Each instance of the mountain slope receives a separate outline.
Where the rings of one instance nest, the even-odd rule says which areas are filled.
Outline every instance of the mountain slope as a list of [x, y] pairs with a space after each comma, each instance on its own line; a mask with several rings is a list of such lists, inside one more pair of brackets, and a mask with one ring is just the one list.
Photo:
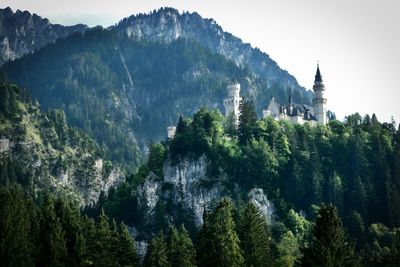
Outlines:
[[212, 19], [204, 19], [196, 12], [192, 13], [186, 12], [180, 14], [178, 10], [171, 8], [162, 8], [149, 14], [141, 14], [131, 16], [120, 21], [117, 26], [111, 27], [127, 34], [130, 38], [137, 39], [142, 39], [152, 41], [157, 41], [170, 42], [179, 38], [194, 40], [204, 46], [209, 48], [212, 52], [220, 54], [235, 62], [239, 66], [248, 67], [255, 76], [267, 81], [269, 86], [277, 83], [285, 89], [292, 87], [311, 99], [312, 91], [307, 92], [304, 88], [299, 85], [295, 78], [286, 71], [281, 69], [276, 62], [265, 53], [247, 43], [243, 43], [241, 39], [225, 31]]
[[[245, 97], [254, 100], [259, 115], [272, 94], [280, 103], [285, 103], [288, 98], [287, 84], [296, 85], [294, 78], [281, 69], [266, 55], [226, 33], [212, 21], [203, 19], [197, 14], [180, 14], [175, 10], [161, 8], [158, 12], [129, 18], [108, 29], [94, 28], [81, 33], [76, 33], [47, 46], [32, 54], [4, 65], [1, 69], [9, 81], [29, 89], [33, 97], [37, 98], [44, 108], [58, 108], [65, 111], [71, 125], [81, 128], [107, 148], [107, 158], [123, 163], [129, 168], [135, 168], [151, 142], [165, 138], [165, 127], [175, 122], [180, 113], [189, 116], [204, 106], [224, 111], [222, 102], [226, 94], [226, 86], [232, 80], [237, 80], [242, 86], [241, 94]], [[298, 87], [294, 92], [294, 100], [299, 103], [310, 104], [310, 98], [303, 88]], [[177, 27], [188, 27], [186, 31], [177, 31]], [[139, 27], [140, 30], [134, 31], [130, 27]], [[170, 23], [164, 22], [176, 18]], [[258, 63], [259, 69], [255, 68]]]
[[72, 196], [83, 205], [96, 202], [101, 191], [107, 192], [110, 187], [124, 180], [124, 174], [109, 161], [103, 161], [103, 152], [100, 146], [79, 130], [67, 126], [64, 112], [59, 110], [52, 110], [46, 113], [41, 112], [38, 103], [32, 103], [27, 97], [25, 92], [12, 85], [0, 83], [0, 185], [6, 185], [17, 182], [23, 185], [34, 193], [48, 189], [55, 192], [62, 192]]
[[49, 43], [53, 42], [57, 39], [68, 35], [74, 32], [81, 32], [87, 29], [87, 26], [80, 24], [72, 26], [64, 26], [56, 24], [51, 24], [48, 19], [42, 18], [35, 14], [31, 14], [27, 11], [22, 11], [18, 10], [14, 13], [9, 7], [4, 9], [0, 9], [0, 65], [1, 65], [8, 61], [17, 59], [26, 54], [33, 52]]

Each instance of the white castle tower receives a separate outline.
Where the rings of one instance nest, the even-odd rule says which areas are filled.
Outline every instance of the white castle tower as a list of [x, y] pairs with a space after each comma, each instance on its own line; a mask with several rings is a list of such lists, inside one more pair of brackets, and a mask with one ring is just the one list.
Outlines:
[[236, 125], [238, 125], [239, 119], [239, 106], [242, 99], [240, 96], [240, 84], [236, 82], [231, 82], [233, 83], [228, 84], [227, 88], [228, 92], [228, 97], [223, 100], [223, 102], [225, 109], [225, 116], [227, 117], [233, 113], [235, 117], [236, 123]]
[[315, 94], [313, 101], [313, 105], [314, 109], [315, 117], [317, 119], [317, 123], [322, 125], [326, 125], [328, 121], [327, 117], [326, 108], [326, 103], [327, 99], [324, 96], [325, 86], [323, 83], [322, 77], [319, 68], [319, 63], [317, 66], [317, 70], [313, 87]]
[[168, 140], [169, 140], [173, 139], [176, 133], [176, 127], [174, 126], [168, 126], [167, 129], [167, 136]]

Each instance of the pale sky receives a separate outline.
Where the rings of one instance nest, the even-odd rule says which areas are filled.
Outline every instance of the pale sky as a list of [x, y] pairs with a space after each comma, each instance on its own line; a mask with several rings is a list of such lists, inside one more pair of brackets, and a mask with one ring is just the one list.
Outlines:
[[222, 28], [270, 55], [280, 66], [296, 77], [300, 84], [310, 90], [312, 86], [318, 59], [326, 88], [327, 101], [328, 108], [334, 111], [341, 120], [347, 115], [358, 112], [362, 115], [376, 113], [380, 121], [389, 121], [392, 115], [398, 124], [400, 121], [400, 0], [337, 0], [333, 1], [309, 0], [247, 0], [243, 1], [225, 0], [179, 0], [175, 1], [159, 0], [90, 0], [86, 1], [80, 0], [59, 1], [49, 0], [1, 0], [0, 8], [10, 6], [13, 10], [22, 9], [49, 18], [52, 23], [69, 24], [83, 23], [91, 26], [98, 25], [109, 26], [130, 15], [140, 13], [146, 13], [164, 6], [174, 7], [181, 11], [195, 11], [205, 18], [213, 18]]

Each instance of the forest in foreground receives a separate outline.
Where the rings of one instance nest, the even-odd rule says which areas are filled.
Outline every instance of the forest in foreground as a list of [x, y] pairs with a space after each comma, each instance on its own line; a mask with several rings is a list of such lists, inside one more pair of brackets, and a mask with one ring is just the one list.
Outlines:
[[[61, 190], [33, 190], [32, 182], [21, 184], [18, 176], [23, 175], [24, 165], [11, 164], [13, 157], [1, 160], [0, 221], [0, 262], [6, 266], [273, 266], [396, 266], [400, 255], [400, 193], [400, 132], [393, 123], [380, 123], [375, 115], [362, 117], [356, 114], [347, 117], [345, 122], [332, 121], [326, 126], [295, 125], [266, 118], [258, 121], [252, 101], [243, 101], [239, 127], [234, 127], [232, 118], [225, 119], [217, 110], [200, 109], [191, 119], [180, 117], [176, 135], [172, 140], [152, 145], [147, 163], [123, 182], [101, 195], [99, 202], [82, 208], [76, 200]], [[227, 195], [206, 208], [203, 215], [204, 224], [198, 228], [192, 222], [190, 216], [183, 216], [172, 206], [161, 204], [153, 212], [153, 221], [143, 221], [147, 211], [138, 205], [137, 189], [151, 173], [163, 180], [163, 165], [167, 158], [175, 165], [186, 158], [195, 160], [204, 155], [209, 159], [207, 187], [223, 177]], [[256, 186], [264, 189], [275, 206], [273, 219], [269, 222], [251, 201], [247, 201], [236, 188], [247, 189]], [[17, 89], [7, 97], [2, 86], [0, 121], [5, 122], [30, 100], [21, 98]], [[140, 249], [143, 243], [137, 240], [147, 240], [147, 250]], [[55, 126], [55, 136], [65, 133]], [[31, 134], [22, 127], [20, 135]], [[57, 143], [61, 152], [65, 143]]]

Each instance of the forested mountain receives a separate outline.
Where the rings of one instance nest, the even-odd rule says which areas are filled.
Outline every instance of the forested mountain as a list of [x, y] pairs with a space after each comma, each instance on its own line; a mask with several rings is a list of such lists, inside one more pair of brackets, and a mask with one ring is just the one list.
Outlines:
[[[168, 142], [152, 146], [148, 162], [140, 171], [110, 193], [106, 199], [98, 203], [97, 213], [102, 206], [108, 215], [136, 226], [140, 239], [147, 239], [161, 230], [165, 232], [169, 224], [179, 225], [183, 223], [204, 251], [204, 258], [198, 260], [210, 264], [218, 255], [210, 256], [214, 244], [206, 243], [203, 248], [200, 242], [211, 242], [208, 238], [218, 238], [214, 232], [223, 229], [205, 230], [207, 220], [225, 220], [222, 225], [230, 225], [228, 217], [233, 216], [236, 224], [242, 223], [235, 215], [219, 215], [221, 219], [208, 219], [208, 214], [219, 207], [216, 203], [223, 197], [231, 197], [239, 214], [244, 208], [242, 203], [254, 203], [262, 216], [269, 222], [276, 247], [270, 248], [273, 255], [269, 259], [277, 259], [284, 266], [290, 266], [304, 255], [304, 266], [312, 266], [318, 262], [322, 266], [331, 266], [326, 261], [336, 261], [337, 266], [357, 266], [358, 257], [351, 254], [353, 245], [367, 266], [380, 266], [394, 263], [399, 256], [399, 233], [400, 157], [400, 132], [393, 124], [379, 123], [375, 115], [363, 117], [356, 114], [347, 117], [346, 122], [333, 121], [327, 126], [311, 127], [307, 125], [295, 125], [269, 118], [257, 120], [249, 102], [244, 102], [240, 122], [237, 132], [232, 129], [217, 111], [202, 110], [196, 113], [191, 120], [181, 118], [178, 123], [176, 136]], [[316, 239], [310, 240], [311, 223], [322, 203], [331, 203], [337, 207], [326, 212], [326, 218], [316, 222], [324, 225], [314, 229]], [[202, 241], [203, 231], [209, 231], [209, 237]], [[237, 248], [231, 247], [225, 255], [231, 255]], [[239, 256], [232, 256], [231, 260], [242, 262]], [[346, 231], [334, 228], [342, 226], [342, 220]], [[242, 241], [248, 237], [239, 235]], [[234, 228], [239, 234], [241, 228]], [[349, 238], [353, 243], [344, 240]], [[202, 217], [199, 223], [199, 213]]]
[[[214, 53], [220, 54], [235, 62], [236, 66], [246, 67], [256, 76], [266, 81], [269, 87], [278, 84], [284, 91], [291, 87], [302, 95], [302, 101], [307, 101], [312, 94], [299, 85], [295, 78], [286, 71], [279, 68], [278, 64], [265, 53], [247, 43], [243, 43], [241, 39], [225, 31], [212, 19], [204, 19], [197, 12], [191, 13], [187, 12], [181, 13], [177, 10], [172, 8], [162, 8], [147, 14], [140, 14], [131, 16], [120, 21], [117, 25], [111, 28], [127, 34], [131, 38], [139, 40], [171, 42], [179, 38], [194, 40], [203, 46], [208, 48]], [[259, 94], [254, 92], [256, 97]]]
[[[244, 44], [237, 38], [223, 32], [221, 28], [209, 20], [204, 20], [197, 14], [179, 14], [176, 10], [162, 9], [157, 12], [145, 16], [141, 15], [121, 21], [117, 26], [106, 29], [96, 28], [82, 33], [77, 33], [48, 46], [33, 54], [5, 65], [1, 70], [8, 80], [28, 89], [34, 98], [38, 100], [44, 108], [58, 108], [64, 110], [71, 125], [81, 128], [106, 147], [109, 158], [123, 162], [130, 168], [137, 167], [141, 157], [151, 141], [158, 141], [165, 138], [166, 126], [176, 122], [179, 114], [189, 116], [204, 106], [223, 110], [222, 101], [226, 94], [226, 86], [233, 78], [241, 83], [243, 96], [255, 100], [258, 114], [273, 94], [280, 103], [286, 103], [288, 96], [287, 85], [294, 85], [297, 89], [294, 94], [294, 99], [299, 103], [310, 104], [310, 99], [305, 90], [298, 87], [293, 77], [281, 70], [267, 55]], [[154, 33], [163, 29], [166, 34], [178, 24], [172, 23], [159, 24], [172, 18], [186, 21], [187, 30], [175, 38], [165, 38]], [[138, 38], [130, 31], [133, 24], [145, 28], [150, 31]], [[220, 49], [213, 45], [219, 40], [225, 40], [224, 46]], [[247, 60], [240, 62], [230, 61], [236, 56]]]
[[104, 151], [95, 141], [86, 135], [82, 131], [68, 126], [65, 114], [62, 110], [50, 110], [45, 113], [40, 111], [40, 105], [30, 100], [27, 92], [20, 89], [13, 85], [0, 83], [0, 185], [6, 185], [17, 183], [23, 185], [25, 189], [35, 195], [48, 191], [69, 195], [72, 200], [76, 201], [81, 205], [89, 204], [97, 201], [101, 191], [107, 192], [110, 187], [124, 180], [124, 174], [109, 161], [103, 161]]
[[[400, 131], [394, 123], [380, 123], [375, 115], [362, 117], [358, 114], [349, 115], [343, 123], [332, 119], [327, 125], [294, 124], [284, 120], [277, 121], [269, 117], [260, 119], [261, 111], [272, 95], [282, 104], [288, 99], [287, 86], [294, 86], [294, 102], [310, 104], [310, 93], [301, 88], [293, 78], [266, 55], [223, 30], [212, 19], [203, 19], [196, 13], [180, 13], [174, 9], [163, 8], [154, 12], [130, 17], [107, 29], [99, 27], [76, 32], [58, 40], [44, 38], [41, 45], [27, 50], [41, 49], [1, 66], [1, 77], [20, 86], [0, 82], [0, 265], [13, 266], [304, 266], [397, 266], [400, 258]], [[239, 124], [221, 114], [227, 84], [234, 79], [241, 84], [243, 100], [240, 105]], [[26, 18], [32, 38], [41, 36], [38, 25], [49, 25], [33, 15], [4, 9], [1, 14]], [[177, 125], [174, 138], [166, 139], [166, 126]], [[11, 31], [12, 25], [26, 25], [15, 22], [5, 28]], [[21, 32], [27, 26], [21, 26], [14, 31]]]
[[81, 32], [87, 29], [87, 26], [80, 24], [72, 26], [64, 26], [57, 24], [51, 24], [48, 19], [42, 18], [36, 14], [32, 14], [27, 11], [22, 11], [18, 10], [14, 13], [9, 7], [4, 9], [0, 9], [0, 65], [1, 65], [8, 61], [17, 59], [26, 54], [33, 52], [49, 43], [53, 42], [58, 38], [64, 37], [74, 32]]

